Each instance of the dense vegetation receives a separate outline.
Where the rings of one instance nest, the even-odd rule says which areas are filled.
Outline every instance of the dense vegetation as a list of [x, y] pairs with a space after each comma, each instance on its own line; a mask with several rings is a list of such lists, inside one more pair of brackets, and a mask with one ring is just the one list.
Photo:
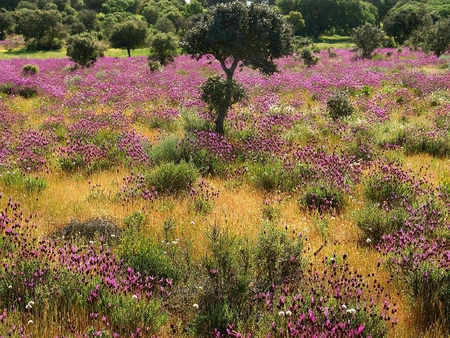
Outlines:
[[[267, 5], [209, 0], [188, 2], [158, 0], [4, 1], [0, 15], [1, 50], [10, 57], [18, 40], [22, 51], [64, 49], [68, 58], [0, 60], [0, 321], [0, 337], [414, 337], [441, 337], [450, 335], [449, 249], [450, 229], [450, 67], [447, 53], [450, 48], [450, 20], [446, 1], [278, 0]], [[319, 50], [312, 40], [325, 33], [349, 35], [356, 48]], [[125, 50], [127, 58], [104, 57], [108, 46]], [[135, 55], [134, 49], [150, 46], [148, 57]]]
[[[226, 1], [193, 0], [188, 2], [180, 0], [172, 1], [160, 0], [42, 0], [20, 1], [16, 0], [3, 0], [0, 6], [0, 40], [12, 34], [20, 34], [25, 38], [27, 49], [52, 50], [63, 48], [69, 36], [91, 31], [107, 46], [114, 46], [127, 49], [129, 55], [131, 50], [141, 45], [150, 46], [152, 37], [159, 33], [172, 33], [181, 38], [212, 6]], [[278, 0], [269, 2], [292, 25], [295, 35], [317, 39], [322, 35], [351, 35], [354, 29], [368, 23], [383, 27], [387, 35], [393, 39], [385, 44], [405, 44], [413, 32], [425, 23], [428, 17], [435, 21], [441, 18], [447, 18], [450, 13], [450, 4], [444, 0], [413, 1], [399, 0], [380, 1], [376, 0]], [[129, 29], [138, 27], [145, 31], [131, 35]], [[133, 36], [133, 41], [124, 38]]]
[[210, 131], [214, 121], [200, 95], [200, 86], [208, 76], [222, 72], [220, 62], [181, 56], [163, 70], [151, 72], [146, 57], [102, 58], [90, 67], [74, 68], [68, 59], [1, 60], [0, 197], [1, 212], [0, 331], [3, 336], [88, 337], [211, 336], [229, 337], [250, 336], [416, 336], [424, 333], [438, 337], [448, 333], [449, 314], [448, 275], [449, 197], [449, 66], [447, 61], [405, 49], [380, 49], [372, 59], [354, 59], [354, 52], [343, 50], [321, 51], [318, 64], [307, 66], [295, 56], [277, 61], [280, 71], [268, 78], [247, 67], [234, 75], [247, 91], [247, 99], [234, 105], [225, 122], [224, 137]]

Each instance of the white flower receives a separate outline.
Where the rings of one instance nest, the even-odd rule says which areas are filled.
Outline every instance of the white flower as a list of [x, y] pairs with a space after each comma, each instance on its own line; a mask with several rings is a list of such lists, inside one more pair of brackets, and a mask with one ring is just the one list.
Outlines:
[[8, 288], [11, 289], [12, 289], [12, 285], [9, 285]]
[[89, 244], [92, 245], [94, 244], [94, 241], [90, 240], [92, 241], [89, 241]]
[[356, 309], [352, 308], [348, 309], [345, 311], [348, 313], [355, 314], [356, 313]]
[[288, 311], [285, 312], [286, 316], [291, 316], [292, 314], [292, 312], [288, 310]]
[[138, 299], [138, 297], [135, 293], [133, 296], [132, 294], [132, 299]]
[[198, 309], [199, 307], [200, 306], [196, 303], [194, 303], [193, 306], [195, 309]]
[[366, 241], [367, 244], [369, 244], [373, 241], [369, 238], [367, 238]]
[[285, 316], [285, 312], [281, 311], [277, 314], [281, 317], [284, 317]]
[[347, 307], [344, 303], [341, 307], [343, 308], [341, 309], [345, 309], [343, 310], [347, 309]]
[[29, 325], [34, 323], [33, 320], [30, 320], [26, 323]]
[[26, 304], [26, 308], [27, 310], [32, 308], [35, 303], [34, 301], [29, 301], [27, 305]]
[[195, 225], [195, 222], [193, 221], [190, 222], [191, 225]]
[[334, 257], [331, 257], [330, 260], [331, 263], [335, 263], [335, 261], [336, 261]]

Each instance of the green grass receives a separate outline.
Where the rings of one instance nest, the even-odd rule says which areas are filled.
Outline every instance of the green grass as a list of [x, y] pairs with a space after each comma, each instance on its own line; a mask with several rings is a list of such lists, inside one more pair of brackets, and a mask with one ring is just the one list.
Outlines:
[[353, 48], [354, 44], [351, 42], [349, 37], [347, 36], [331, 35], [333, 36], [320, 36], [315, 42], [316, 46], [320, 49], [326, 49], [330, 48], [337, 49], [344, 49]]
[[[10, 51], [6, 50], [4, 47], [0, 47], [0, 59], [11, 59], [15, 58], [34, 59], [64, 58], [66, 57], [66, 49], [62, 49], [57, 51], [31, 51], [27, 50], [22, 47], [18, 48], [15, 48]], [[120, 49], [107, 49], [104, 56], [115, 57], [127, 57], [127, 51]], [[140, 49], [136, 49], [131, 51], [131, 56], [146, 56], [150, 53], [148, 48], [142, 48]]]

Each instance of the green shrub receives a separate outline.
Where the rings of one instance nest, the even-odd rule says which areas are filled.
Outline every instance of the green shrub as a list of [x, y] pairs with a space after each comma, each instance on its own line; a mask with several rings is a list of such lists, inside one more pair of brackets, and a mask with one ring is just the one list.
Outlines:
[[157, 167], [148, 174], [147, 173], [146, 180], [147, 186], [151, 187], [155, 187], [157, 191], [161, 193], [176, 194], [188, 189], [188, 185], [193, 185], [199, 175], [197, 168], [191, 163], [189, 163], [182, 161], [177, 164], [172, 162], [164, 163]]
[[228, 324], [240, 322], [244, 322], [251, 317], [252, 308], [249, 303], [250, 291], [249, 285], [251, 281], [251, 257], [248, 246], [245, 242], [241, 241], [236, 237], [230, 234], [227, 229], [215, 224], [208, 231], [206, 235], [207, 239], [207, 244], [206, 253], [202, 261], [203, 270], [206, 275], [202, 280], [201, 287], [201, 291], [198, 301], [198, 312], [194, 320], [194, 327], [197, 335], [207, 336], [216, 329], [224, 333]]
[[167, 314], [162, 311], [161, 301], [152, 298], [147, 300], [145, 297], [139, 299], [128, 294], [113, 294], [109, 292], [103, 292], [100, 297], [101, 297], [96, 305], [99, 311], [105, 313], [114, 326], [125, 327], [132, 332], [136, 332], [138, 327], [145, 328], [150, 328], [151, 332], [155, 333], [167, 320]]
[[0, 175], [0, 179], [6, 187], [12, 188], [16, 189], [20, 191], [24, 191], [31, 194], [36, 193], [38, 194], [45, 190], [47, 186], [47, 182], [45, 178], [37, 176], [30, 176], [22, 174], [19, 170], [15, 170], [13, 171], [7, 171], [1, 174]]
[[40, 177], [36, 176], [37, 177], [26, 176], [24, 182], [25, 190], [30, 193], [40, 193], [44, 190], [45, 190], [47, 186], [47, 182], [45, 178]]
[[344, 208], [345, 204], [345, 199], [344, 192], [335, 187], [332, 187], [326, 184], [322, 184], [321, 182], [317, 182], [307, 187], [300, 201], [301, 206], [311, 210], [316, 210], [321, 213], [326, 212], [340, 212]]
[[184, 147], [180, 138], [174, 135], [166, 135], [156, 144], [151, 147], [149, 156], [152, 160], [155, 165], [160, 165], [160, 164], [169, 162], [178, 163], [184, 158]]
[[340, 91], [335, 94], [329, 98], [328, 97], [327, 104], [327, 109], [328, 113], [333, 120], [335, 120], [346, 117], [351, 116], [355, 110], [353, 105], [345, 91]]
[[450, 323], [450, 289], [449, 285], [450, 273], [447, 269], [434, 266], [428, 263], [424, 263], [419, 267], [411, 270], [407, 272], [407, 280], [412, 292], [411, 299], [413, 306], [417, 308], [420, 313], [421, 325], [426, 327], [435, 322], [440, 321], [446, 323]]
[[283, 228], [279, 229], [271, 222], [264, 222], [257, 236], [257, 241], [254, 250], [254, 263], [256, 286], [258, 289], [267, 290], [272, 284], [279, 285], [284, 282], [292, 281], [299, 278], [303, 267], [303, 261], [301, 256], [303, 249], [303, 239], [295, 234], [290, 234], [288, 230]]
[[22, 74], [25, 76], [31, 76], [39, 73], [39, 68], [37, 65], [27, 64], [22, 67]]
[[317, 64], [318, 63], [320, 59], [314, 53], [314, 51], [309, 48], [303, 48], [300, 52], [300, 57], [304, 62], [304, 64], [308, 67], [310, 67]]
[[411, 183], [400, 178], [395, 174], [376, 173], [363, 181], [365, 195], [370, 201], [381, 205], [386, 204], [389, 206], [399, 206], [403, 201], [412, 199], [412, 190]]
[[365, 241], [369, 238], [372, 243], [377, 244], [382, 238], [382, 236], [393, 233], [403, 227], [408, 216], [407, 212], [402, 208], [396, 208], [389, 211], [384, 210], [374, 205], [371, 205], [355, 212], [353, 216], [356, 222], [356, 225], [363, 231], [362, 240]]
[[118, 255], [128, 266], [146, 276], [152, 276], [160, 278], [172, 278], [176, 279], [180, 277], [180, 273], [172, 260], [166, 253], [166, 245], [173, 245], [165, 242], [161, 244], [156, 242], [155, 240], [141, 231], [137, 231], [131, 228], [125, 232], [118, 247]]
[[161, 63], [157, 60], [153, 60], [149, 59], [148, 62], [149, 68], [151, 72], [154, 72], [160, 70], [162, 67]]

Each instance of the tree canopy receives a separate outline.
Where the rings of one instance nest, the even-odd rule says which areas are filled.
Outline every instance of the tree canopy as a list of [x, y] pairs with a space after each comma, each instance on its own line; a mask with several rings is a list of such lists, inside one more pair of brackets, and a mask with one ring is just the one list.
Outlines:
[[277, 71], [277, 67], [273, 60], [288, 55], [292, 52], [292, 33], [289, 25], [284, 21], [283, 17], [272, 8], [266, 5], [231, 2], [233, 3], [220, 4], [212, 8], [210, 12], [203, 16], [187, 34], [182, 46], [187, 53], [198, 59], [205, 55], [211, 55], [219, 62], [226, 76], [226, 86], [225, 95], [220, 105], [216, 122], [216, 132], [224, 134], [223, 124], [227, 111], [232, 104], [233, 92], [233, 75], [238, 66], [249, 66], [258, 70], [265, 74], [271, 74]]
[[115, 26], [114, 26], [113, 30], [109, 39], [112, 47], [117, 48], [126, 49], [129, 57], [131, 57], [131, 50], [144, 46], [146, 41], [148, 32], [148, 28], [147, 24], [143, 21], [133, 20], [128, 20]]

